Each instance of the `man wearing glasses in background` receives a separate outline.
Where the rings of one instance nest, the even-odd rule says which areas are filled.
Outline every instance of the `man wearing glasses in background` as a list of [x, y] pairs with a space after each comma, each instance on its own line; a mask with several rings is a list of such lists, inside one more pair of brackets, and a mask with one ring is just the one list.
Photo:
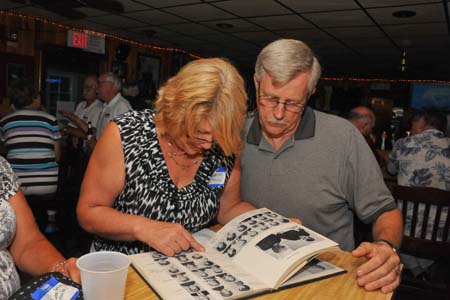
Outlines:
[[[246, 126], [245, 142], [241, 160], [241, 197], [257, 207], [267, 207], [284, 215], [298, 218], [308, 227], [338, 242], [343, 250], [350, 251], [357, 257], [366, 256], [369, 260], [357, 269], [357, 283], [367, 290], [381, 289], [385, 294], [396, 288], [400, 281], [401, 264], [394, 248], [400, 245], [402, 234], [402, 219], [392, 196], [384, 184], [378, 165], [365, 141], [353, 125], [346, 120], [314, 110], [306, 106], [309, 97], [313, 94], [321, 72], [320, 65], [311, 49], [301, 41], [283, 39], [267, 45], [258, 56], [255, 69], [254, 81], [257, 93], [257, 114], [249, 119]], [[353, 234], [353, 210], [362, 221], [369, 223], [374, 222], [373, 233], [375, 243], [363, 243], [355, 249]]]
[[97, 90], [98, 98], [104, 101], [104, 107], [100, 115], [95, 136], [95, 140], [99, 139], [103, 131], [110, 121], [114, 118], [128, 111], [132, 110], [130, 103], [123, 97], [120, 92], [121, 88], [121, 83], [117, 75], [111, 72], [106, 72], [108, 73], [104, 73], [99, 77]]

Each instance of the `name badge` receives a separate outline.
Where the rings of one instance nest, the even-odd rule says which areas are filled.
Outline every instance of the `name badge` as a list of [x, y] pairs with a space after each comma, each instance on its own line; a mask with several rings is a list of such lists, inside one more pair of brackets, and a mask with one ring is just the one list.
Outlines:
[[80, 293], [77, 288], [70, 286], [60, 282], [56, 278], [52, 277], [31, 294], [31, 298], [34, 300], [72, 300], [77, 298]]
[[210, 187], [223, 187], [225, 183], [226, 175], [226, 171], [225, 167], [220, 167], [218, 168], [217, 168], [211, 177], [209, 182], [208, 185]]

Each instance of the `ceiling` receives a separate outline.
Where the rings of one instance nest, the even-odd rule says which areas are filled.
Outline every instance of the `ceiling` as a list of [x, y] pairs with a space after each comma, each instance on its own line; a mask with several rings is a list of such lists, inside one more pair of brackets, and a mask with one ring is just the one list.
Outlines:
[[[256, 56], [264, 45], [278, 38], [293, 38], [305, 41], [317, 54], [324, 70], [324, 76], [429, 79], [450, 80], [450, 0], [118, 0], [124, 7], [123, 13], [114, 13], [87, 7], [74, 8], [86, 16], [81, 19], [70, 19], [23, 0], [21, 2], [1, 0], [0, 9], [28, 15], [42, 16], [56, 22], [83, 28], [87, 28], [146, 43], [179, 48], [203, 57], [214, 56], [227, 57], [245, 71], [251, 72]], [[412, 18], [395, 18], [392, 13], [400, 10], [410, 10], [416, 13]], [[407, 55], [407, 73], [400, 73], [401, 58], [404, 51]], [[221, 27], [216, 24], [230, 24]], [[56, 4], [63, 0], [55, 0]]]

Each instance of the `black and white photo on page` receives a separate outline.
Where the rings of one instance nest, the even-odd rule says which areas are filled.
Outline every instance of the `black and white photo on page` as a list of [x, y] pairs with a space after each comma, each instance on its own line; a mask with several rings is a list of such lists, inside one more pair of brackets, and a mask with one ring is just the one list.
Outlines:
[[267, 236], [256, 244], [256, 245], [260, 250], [264, 251], [268, 254], [277, 259], [280, 259], [284, 258], [294, 251], [298, 249], [309, 245], [314, 242], [314, 243], [318, 242], [324, 239], [312, 232], [308, 232], [306, 229], [296, 226], [288, 229], [284, 231], [278, 232]]

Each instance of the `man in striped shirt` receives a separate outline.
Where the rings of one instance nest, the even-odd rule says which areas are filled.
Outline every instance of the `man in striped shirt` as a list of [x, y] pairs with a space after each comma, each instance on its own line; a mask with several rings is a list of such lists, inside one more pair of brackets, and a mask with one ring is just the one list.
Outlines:
[[0, 138], [5, 145], [7, 152], [7, 159], [10, 163], [15, 173], [19, 178], [23, 191], [25, 195], [42, 195], [53, 194], [56, 192], [58, 180], [58, 162], [60, 155], [60, 142], [61, 134], [55, 117], [41, 110], [41, 102], [40, 97], [35, 87], [31, 81], [25, 80], [20, 80], [13, 83], [9, 89], [9, 96], [14, 107], [15, 111], [9, 115], [0, 120]]

